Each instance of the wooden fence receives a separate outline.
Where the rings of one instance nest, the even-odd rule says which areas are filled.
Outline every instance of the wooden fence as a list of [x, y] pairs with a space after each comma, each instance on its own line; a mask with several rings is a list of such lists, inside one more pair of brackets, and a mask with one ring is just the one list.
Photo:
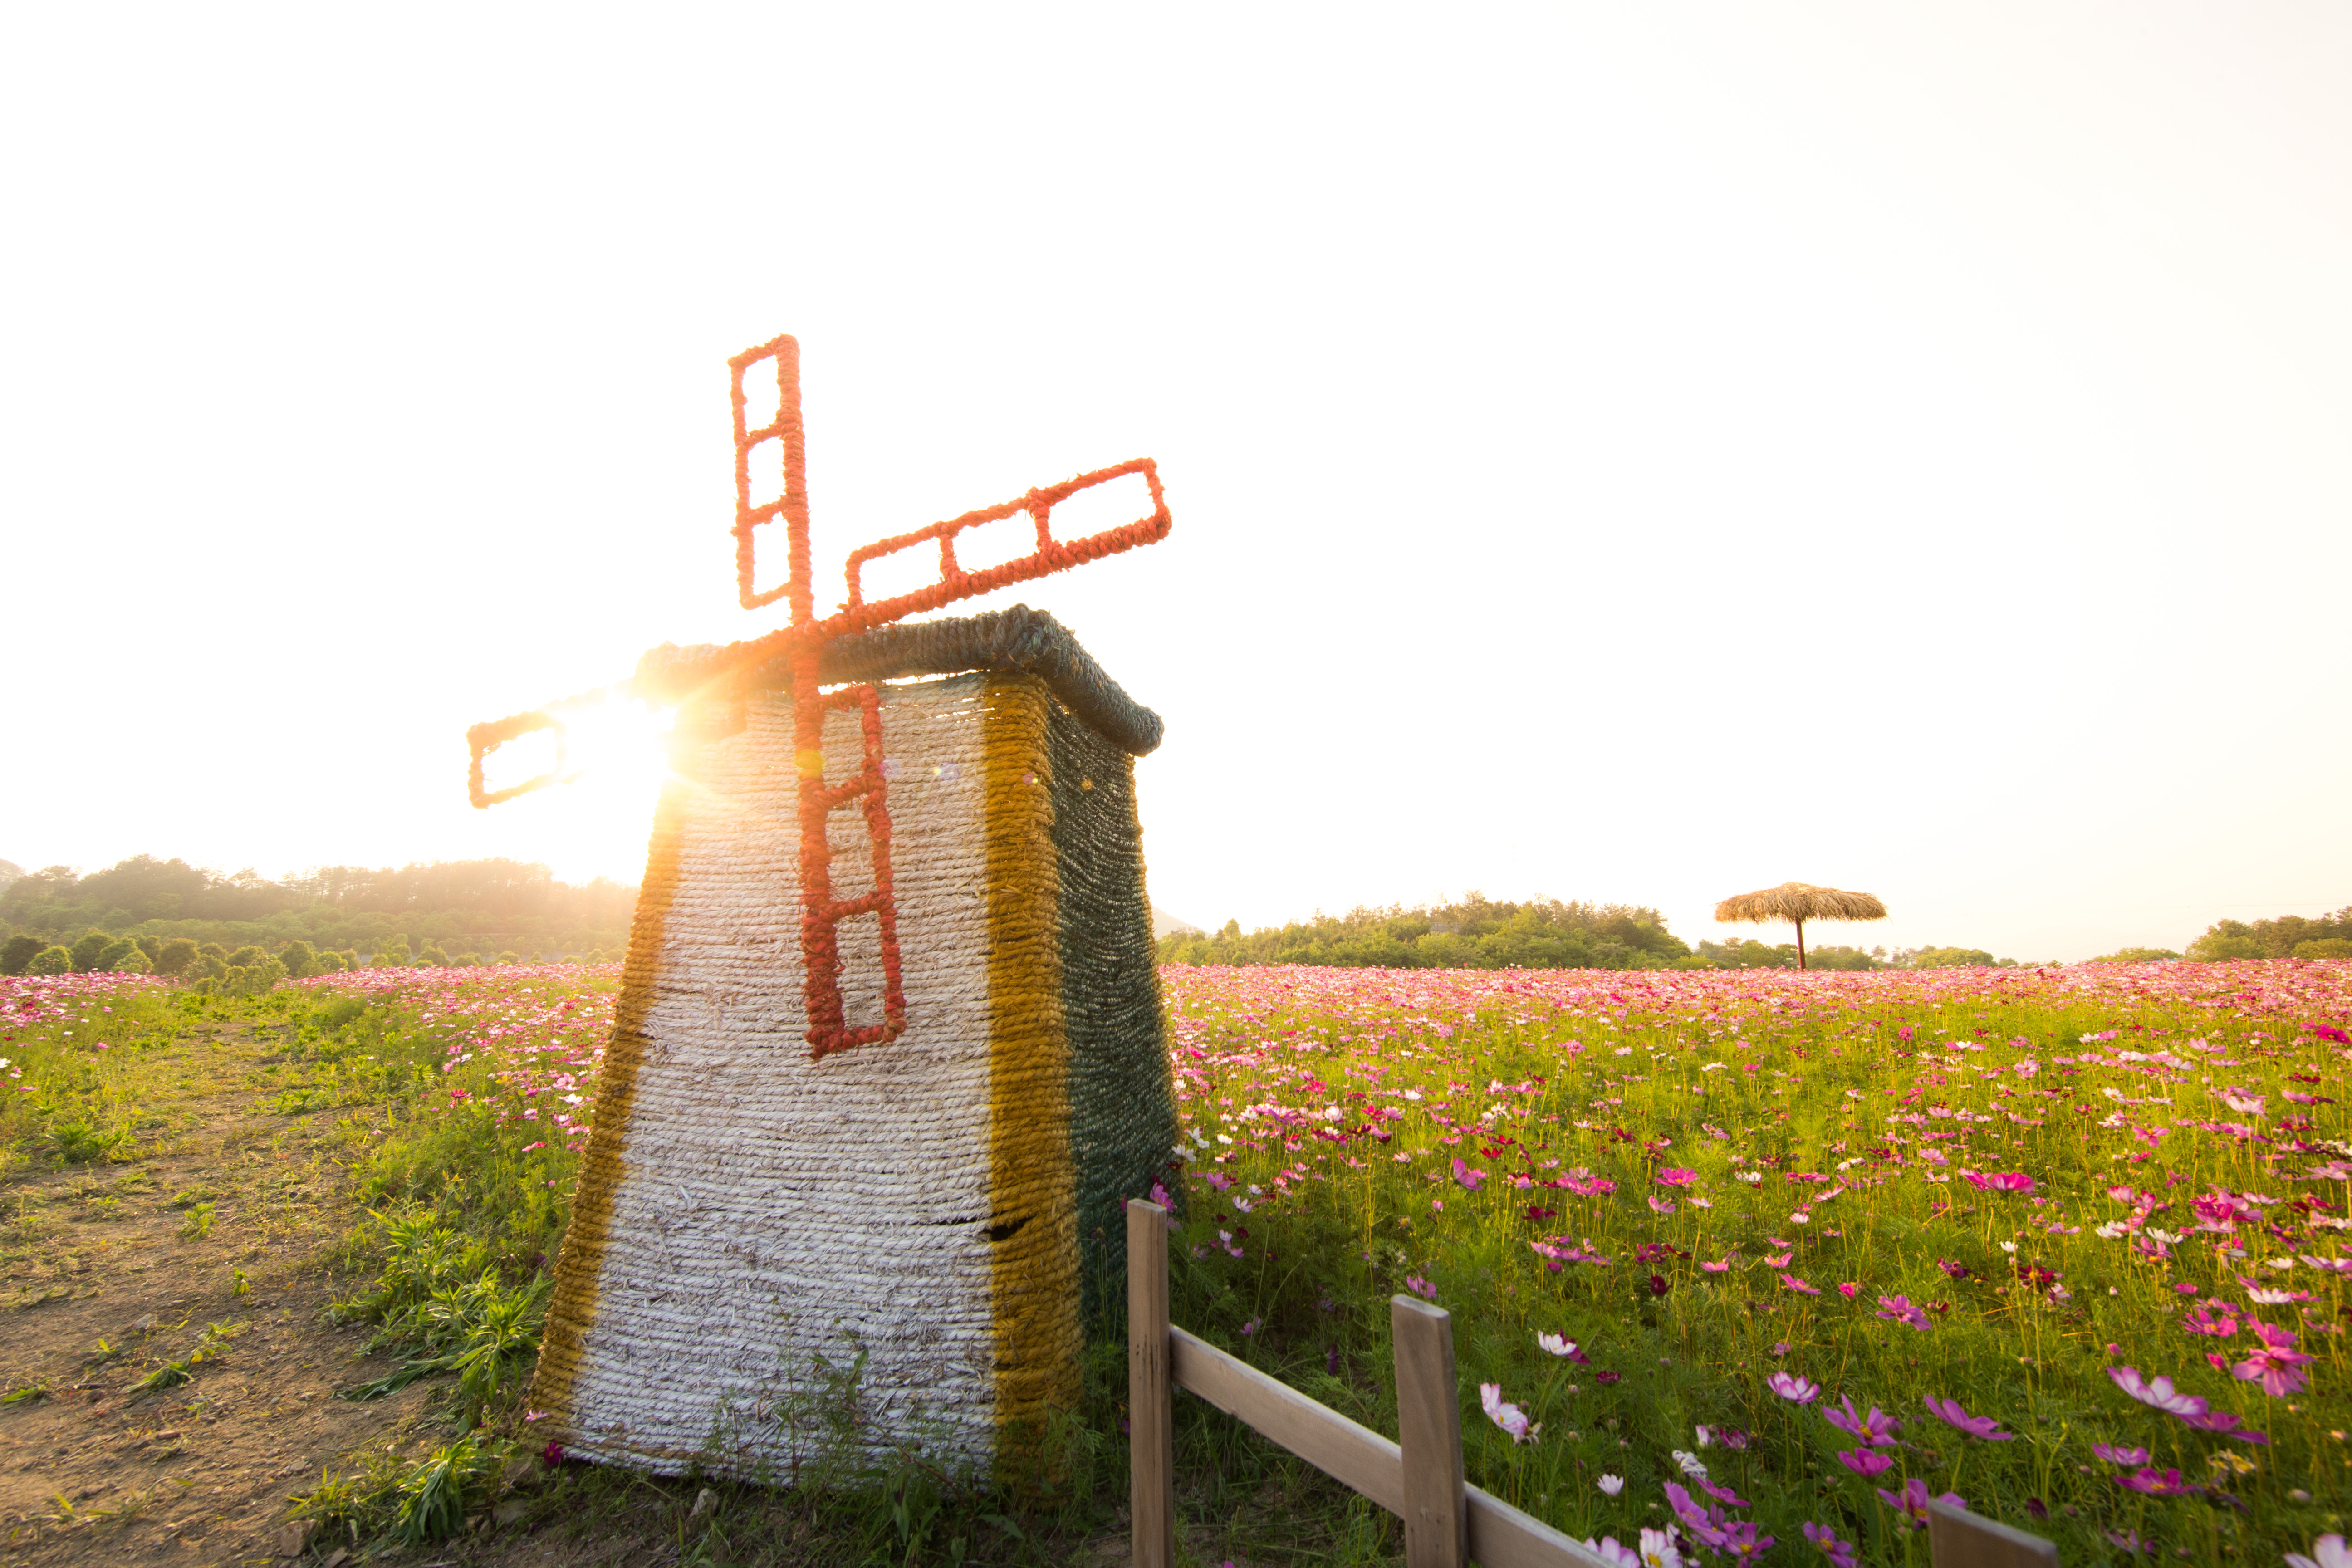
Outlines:
[[[1133, 1568], [1174, 1568], [1173, 1389], [1190, 1391], [1403, 1520], [1407, 1568], [1606, 1568], [1604, 1561], [1580, 1542], [1465, 1481], [1458, 1396], [1450, 1318], [1446, 1312], [1406, 1295], [1392, 1298], [1391, 1313], [1400, 1432], [1392, 1442], [1169, 1322], [1167, 1214], [1160, 1205], [1137, 1199], [1128, 1204], [1129, 1400]], [[1928, 1534], [1934, 1568], [2055, 1568], [2054, 1543], [1966, 1512], [1931, 1503]]]

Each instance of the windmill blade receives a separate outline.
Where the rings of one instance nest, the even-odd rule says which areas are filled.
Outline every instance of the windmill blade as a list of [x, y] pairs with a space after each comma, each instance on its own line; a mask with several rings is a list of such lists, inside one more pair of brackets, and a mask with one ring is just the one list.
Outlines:
[[[842, 612], [825, 621], [831, 635], [859, 631], [1160, 541], [1173, 526], [1153, 458], [1137, 458], [1027, 492], [1024, 496], [861, 547], [848, 555], [846, 568], [847, 598]], [[1075, 494], [1132, 475], [1142, 475], [1150, 490], [1150, 510], [1137, 521], [1071, 541], [1056, 541], [1049, 525], [1053, 508]], [[1027, 512], [1034, 523], [1039, 546], [1033, 553], [974, 572], [962, 571], [955, 559], [954, 542], [960, 531]], [[868, 605], [862, 600], [861, 570], [865, 563], [928, 542], [937, 542], [940, 553], [939, 579], [928, 586]]]
[[[805, 624], [813, 616], [805, 472], [805, 441], [801, 412], [798, 343], [787, 333], [730, 359], [737, 505], [734, 529], [740, 604], [746, 609], [759, 608], [790, 593], [793, 625]], [[783, 585], [763, 592], [755, 589], [753, 529], [780, 516], [785, 520], [789, 543], [788, 578]], [[759, 427], [749, 426], [746, 375], [762, 363], [772, 364], [776, 389], [774, 417]], [[772, 440], [781, 464], [782, 487], [776, 500], [755, 505], [751, 499], [751, 474], [755, 451]]]
[[[581, 776], [580, 770], [569, 770], [569, 728], [563, 714], [593, 704], [600, 704], [614, 694], [630, 695], [632, 683], [625, 682], [562, 698], [538, 709], [473, 725], [467, 731], [469, 747], [468, 794], [471, 805], [483, 809], [553, 784], [573, 782]], [[541, 731], [553, 731], [557, 751], [554, 767], [519, 784], [494, 791], [486, 789], [485, 764], [488, 756], [508, 742]]]

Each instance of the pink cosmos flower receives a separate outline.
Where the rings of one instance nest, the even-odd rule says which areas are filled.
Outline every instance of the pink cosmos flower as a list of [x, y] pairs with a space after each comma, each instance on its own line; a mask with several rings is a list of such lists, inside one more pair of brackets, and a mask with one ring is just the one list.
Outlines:
[[1832, 1528], [1807, 1521], [1803, 1527], [1807, 1540], [1827, 1559], [1833, 1568], [1858, 1568], [1859, 1543], [1843, 1542]]
[[1982, 1173], [1963, 1169], [1958, 1173], [1977, 1190], [2007, 1193], [2030, 1194], [2035, 1191], [2036, 1184], [2032, 1177], [2022, 1173]]
[[1486, 1172], [1469, 1169], [1458, 1156], [1452, 1161], [1452, 1173], [1454, 1181], [1464, 1188], [1474, 1192], [1479, 1190], [1486, 1179]]
[[1938, 1501], [1954, 1508], [1965, 1510], [1968, 1505], [1957, 1494], [1947, 1492], [1931, 1498], [1924, 1482], [1914, 1477], [1906, 1482], [1899, 1494], [1878, 1489], [1877, 1495], [1888, 1505], [1908, 1515], [1916, 1522], [1925, 1525], [1927, 1516], [1927, 1508], [1929, 1501]]
[[1786, 1290], [1809, 1296], [1818, 1296], [1822, 1293], [1819, 1289], [1790, 1274], [1784, 1272], [1780, 1275], [1780, 1282]]
[[1895, 1461], [1892, 1456], [1880, 1454], [1874, 1449], [1868, 1447], [1849, 1451], [1839, 1451], [1836, 1456], [1840, 1462], [1854, 1474], [1865, 1479], [1874, 1478], [1890, 1468]]
[[1666, 1482], [1664, 1489], [1668, 1500], [1685, 1528], [1705, 1546], [1721, 1548], [1728, 1539], [1723, 1526], [1727, 1521], [1719, 1509], [1711, 1511], [1700, 1506], [1678, 1482]]
[[1792, 1260], [1793, 1252], [1785, 1251], [1780, 1254], [1764, 1256], [1759, 1260], [1766, 1267], [1777, 1269], [1787, 1267]]
[[1672, 1201], [1661, 1199], [1654, 1195], [1649, 1195], [1647, 1199], [1648, 1205], [1653, 1211], [1661, 1215], [1672, 1215], [1677, 1211], [1677, 1205]]
[[2237, 1320], [2225, 1310], [2217, 1314], [2209, 1309], [2225, 1307], [2224, 1303], [2215, 1300], [2204, 1306], [2194, 1307], [2182, 1321], [2181, 1326], [2186, 1331], [2196, 1334], [2227, 1338], [2235, 1334], [2239, 1326]]
[[1851, 1300], [1858, 1297], [1862, 1288], [1859, 1282], [1840, 1282], [1837, 1288], [1843, 1296]]
[[2203, 1397], [2177, 1393], [2171, 1378], [2160, 1375], [2151, 1380], [2144, 1379], [2137, 1367], [2110, 1367], [2106, 1369], [2112, 1380], [2126, 1394], [2154, 1408], [2180, 1416], [2202, 1416], [2210, 1406]]
[[2231, 1369], [2233, 1376], [2241, 1381], [2258, 1381], [2267, 1394], [2277, 1396], [2295, 1393], [2306, 1386], [2306, 1375], [2299, 1370], [2315, 1359], [2292, 1349], [2297, 1337], [2293, 1331], [2257, 1321], [2251, 1327], [2263, 1345]]
[[1427, 1300], [1434, 1300], [1437, 1293], [1436, 1288], [1433, 1283], [1419, 1276], [1408, 1276], [1404, 1283], [1409, 1290]]
[[[2291, 1552], [2285, 1554], [2284, 1560], [2289, 1568], [2352, 1568], [2352, 1547], [2347, 1547], [2345, 1537], [2339, 1534], [2328, 1534], [2315, 1541], [2311, 1556]], [[2340, 1039], [2341, 1031], [2334, 1031]]]
[[1923, 1310], [1908, 1301], [1905, 1295], [1881, 1295], [1878, 1299], [1879, 1310], [1874, 1315], [1880, 1319], [1902, 1322], [1918, 1331], [1925, 1331], [1930, 1328], [1930, 1321]]
[[1566, 1359], [1579, 1364], [1590, 1364], [1589, 1357], [1580, 1348], [1577, 1342], [1559, 1335], [1539, 1332], [1537, 1337], [1539, 1347], [1551, 1355]]
[[1587, 1538], [1582, 1544], [1608, 1568], [1643, 1568], [1642, 1556], [1635, 1549], [1620, 1543], [1613, 1536], [1604, 1536], [1598, 1539]]
[[1999, 1422], [1995, 1417], [1969, 1416], [1957, 1401], [1937, 1399], [1930, 1394], [1923, 1400], [1931, 1413], [1957, 1429], [1980, 1440], [1992, 1441], [2012, 1441], [2016, 1435], [1998, 1431]]
[[1885, 1447], [1893, 1445], [1901, 1424], [1874, 1405], [1866, 1416], [1857, 1413], [1850, 1396], [1841, 1395], [1842, 1411], [1823, 1405], [1822, 1413], [1832, 1425], [1859, 1438], [1871, 1447]]
[[2127, 1468], [2143, 1466], [2149, 1458], [2149, 1451], [2144, 1447], [2122, 1447], [2103, 1444], [2094, 1444], [2093, 1450], [2095, 1456], [2105, 1462]]
[[1798, 1405], [1811, 1404], [1820, 1397], [1822, 1390], [1820, 1385], [1805, 1378], [1784, 1372], [1774, 1372], [1768, 1380], [1768, 1386], [1778, 1395]]
[[1740, 1499], [1733, 1489], [1720, 1485], [1705, 1475], [1696, 1477], [1701, 1489], [1713, 1498], [1728, 1507], [1742, 1508], [1752, 1506], [1748, 1500]]
[[1703, 1271], [1718, 1274], [1727, 1272], [1731, 1266], [1728, 1257], [1721, 1260], [1714, 1261], [1702, 1261], [1699, 1266]]
[[1481, 1407], [1495, 1425], [1511, 1437], [1515, 1445], [1535, 1439], [1540, 1431], [1540, 1424], [1530, 1425], [1525, 1412], [1516, 1405], [1502, 1400], [1500, 1385], [1496, 1384], [1480, 1384]]
[[1675, 1187], [1685, 1186], [1696, 1179], [1697, 1173], [1693, 1169], [1675, 1167], [1663, 1168], [1655, 1173], [1654, 1180], [1659, 1184]]
[[2142, 1468], [2132, 1475], [2110, 1477], [2114, 1483], [2127, 1489], [2152, 1496], [2173, 1496], [2200, 1492], [2205, 1489], [2194, 1483], [2184, 1481], [2177, 1468], [2159, 1472], [2150, 1468]]

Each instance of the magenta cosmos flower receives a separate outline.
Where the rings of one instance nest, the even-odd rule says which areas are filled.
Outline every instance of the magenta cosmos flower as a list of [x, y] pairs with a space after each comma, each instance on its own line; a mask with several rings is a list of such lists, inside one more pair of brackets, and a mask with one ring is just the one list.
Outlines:
[[1659, 1184], [1677, 1187], [1685, 1186], [1694, 1181], [1698, 1173], [1694, 1169], [1676, 1167], [1669, 1167], [1659, 1170], [1654, 1178]]
[[1924, 1402], [1931, 1413], [1956, 1428], [1976, 1438], [1988, 1441], [2012, 1441], [2015, 1435], [1998, 1431], [1999, 1422], [1996, 1418], [1969, 1415], [1958, 1402], [1926, 1396]]
[[1883, 1295], [1878, 1298], [1879, 1310], [1874, 1315], [1878, 1318], [1905, 1323], [1916, 1330], [1926, 1331], [1930, 1327], [1930, 1321], [1924, 1310], [1911, 1302], [1903, 1295]]
[[1821, 1385], [1802, 1377], [1783, 1372], [1774, 1372], [1768, 1380], [1768, 1387], [1782, 1398], [1800, 1405], [1811, 1404], [1821, 1396]]
[[1832, 1528], [1807, 1521], [1803, 1527], [1807, 1540], [1836, 1568], [1858, 1568], [1859, 1543], [1843, 1542]]
[[2307, 1379], [2300, 1368], [2312, 1363], [2312, 1356], [2292, 1350], [2297, 1337], [2293, 1331], [2258, 1321], [2250, 1325], [2263, 1345], [2231, 1369], [2234, 1377], [2242, 1381], [2258, 1381], [2267, 1394], [2277, 1396], [2295, 1393], [2305, 1387]]
[[1913, 1477], [1899, 1492], [1890, 1492], [1879, 1488], [1876, 1494], [1888, 1505], [1906, 1514], [1916, 1522], [1924, 1524], [1927, 1519], [1927, 1508], [1930, 1500], [1965, 1510], [1967, 1504], [1955, 1493], [1948, 1492], [1931, 1497], [1924, 1482]]
[[1901, 1423], [1885, 1414], [1874, 1405], [1866, 1416], [1857, 1414], [1850, 1396], [1841, 1395], [1842, 1412], [1823, 1405], [1822, 1413], [1832, 1425], [1859, 1438], [1871, 1447], [1887, 1447], [1895, 1443]]

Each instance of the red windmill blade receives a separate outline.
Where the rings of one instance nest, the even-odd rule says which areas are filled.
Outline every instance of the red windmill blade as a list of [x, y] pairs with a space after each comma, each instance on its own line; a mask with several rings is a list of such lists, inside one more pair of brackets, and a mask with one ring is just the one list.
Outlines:
[[[907, 1026], [888, 851], [891, 832], [883, 758], [879, 690], [871, 683], [845, 684], [826, 692], [820, 677], [823, 652], [834, 640], [1163, 539], [1172, 524], [1153, 461], [1136, 458], [853, 550], [845, 562], [846, 597], [840, 612], [820, 619], [814, 615], [797, 341], [787, 334], [730, 359], [737, 504], [734, 528], [739, 599], [747, 610], [787, 598], [791, 620], [785, 628], [724, 650], [730, 669], [782, 659], [793, 697], [807, 1031], [813, 1057], [896, 1038]], [[618, 690], [660, 700], [664, 693], [640, 681], [588, 693], [469, 729], [469, 795], [482, 808], [578, 775], [565, 773], [563, 710]], [[882, 1024], [849, 1027], [840, 990], [839, 923], [869, 913], [879, 922], [884, 990]], [[1074, 540], [1055, 540], [1051, 530], [1052, 509], [1076, 493], [1139, 473], [1148, 485], [1151, 510], [1135, 521]], [[858, 806], [872, 842], [875, 889], [843, 900], [833, 891], [828, 822], [834, 811]], [[964, 571], [954, 554], [958, 533], [1018, 514], [1027, 513], [1037, 535], [1034, 552], [977, 571]], [[493, 793], [485, 789], [484, 760], [504, 742], [540, 730], [554, 731], [559, 757], [553, 770]], [[940, 548], [937, 581], [870, 605], [863, 597], [861, 570], [867, 563], [928, 542]], [[863, 753], [857, 773], [827, 787], [822, 732], [826, 713], [836, 709], [858, 713]], [[781, 517], [786, 524], [788, 563], [785, 583], [764, 592], [754, 590], [756, 529]], [[773, 365], [777, 399], [774, 419], [755, 428], [747, 424], [746, 373], [763, 363]], [[782, 483], [776, 500], [754, 506], [751, 499], [752, 455], [771, 440], [777, 447]]]

